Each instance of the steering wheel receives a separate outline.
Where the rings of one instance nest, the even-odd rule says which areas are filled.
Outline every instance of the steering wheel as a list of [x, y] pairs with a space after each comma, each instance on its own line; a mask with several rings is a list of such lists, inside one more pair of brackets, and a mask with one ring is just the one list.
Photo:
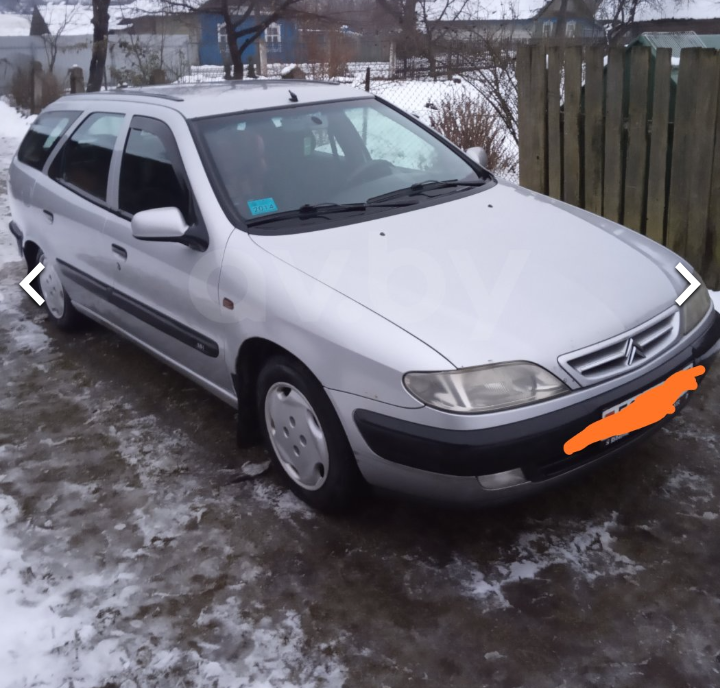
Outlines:
[[386, 160], [370, 160], [363, 163], [348, 176], [345, 183], [349, 185], [365, 182], [392, 173], [393, 164]]

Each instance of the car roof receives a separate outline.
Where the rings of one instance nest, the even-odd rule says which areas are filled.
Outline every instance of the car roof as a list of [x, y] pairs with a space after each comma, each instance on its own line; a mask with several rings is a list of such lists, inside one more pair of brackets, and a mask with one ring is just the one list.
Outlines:
[[63, 96], [56, 104], [67, 107], [70, 102], [88, 101], [105, 103], [116, 100], [161, 105], [176, 110], [188, 119], [192, 119], [235, 112], [258, 110], [276, 107], [283, 107], [295, 102], [299, 105], [308, 103], [373, 97], [365, 92], [349, 86], [327, 82], [281, 79], [277, 80], [263, 79], [247, 79], [197, 84], [177, 84], [136, 88], [121, 88], [93, 93], [86, 93]]

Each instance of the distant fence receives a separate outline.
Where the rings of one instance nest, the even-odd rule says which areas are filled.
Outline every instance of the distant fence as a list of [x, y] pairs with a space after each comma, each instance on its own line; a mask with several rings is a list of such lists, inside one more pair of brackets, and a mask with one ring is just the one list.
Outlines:
[[561, 49], [522, 45], [517, 54], [520, 150], [520, 184], [623, 224], [673, 249], [699, 270], [710, 288], [720, 289], [720, 53], [714, 49], [683, 49], [678, 66], [669, 49], [658, 49], [654, 56], [650, 48], [638, 46], [631, 49], [598, 47]]

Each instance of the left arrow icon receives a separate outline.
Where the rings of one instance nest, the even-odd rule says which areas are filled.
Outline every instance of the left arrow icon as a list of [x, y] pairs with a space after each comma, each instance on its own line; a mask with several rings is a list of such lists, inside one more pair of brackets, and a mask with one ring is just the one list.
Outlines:
[[36, 302], [38, 306], [42, 306], [45, 302], [44, 298], [29, 284], [44, 270], [44, 266], [42, 263], [38, 263], [30, 272], [18, 285]]

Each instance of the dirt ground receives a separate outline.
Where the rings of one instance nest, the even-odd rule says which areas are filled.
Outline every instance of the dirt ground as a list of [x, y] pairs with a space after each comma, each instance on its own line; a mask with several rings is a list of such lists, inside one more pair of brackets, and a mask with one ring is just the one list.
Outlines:
[[[682, 415], [646, 445], [586, 480], [519, 505], [483, 512], [453, 512], [376, 497], [352, 517], [331, 518], [314, 513], [279, 487], [272, 473], [236, 484], [244, 462], [264, 462], [262, 450], [239, 451], [234, 444], [233, 411], [119, 338], [92, 324], [80, 335], [64, 335], [47, 326], [43, 313], [15, 286], [24, 274], [20, 262], [1, 267], [0, 510], [5, 527], [0, 549], [16, 553], [3, 563], [3, 617], [17, 620], [1, 634], [0, 654], [8, 649], [11, 686], [327, 686], [701, 686], [720, 685], [720, 599], [718, 534], [720, 369], [713, 372]], [[18, 631], [29, 632], [27, 645]]]

